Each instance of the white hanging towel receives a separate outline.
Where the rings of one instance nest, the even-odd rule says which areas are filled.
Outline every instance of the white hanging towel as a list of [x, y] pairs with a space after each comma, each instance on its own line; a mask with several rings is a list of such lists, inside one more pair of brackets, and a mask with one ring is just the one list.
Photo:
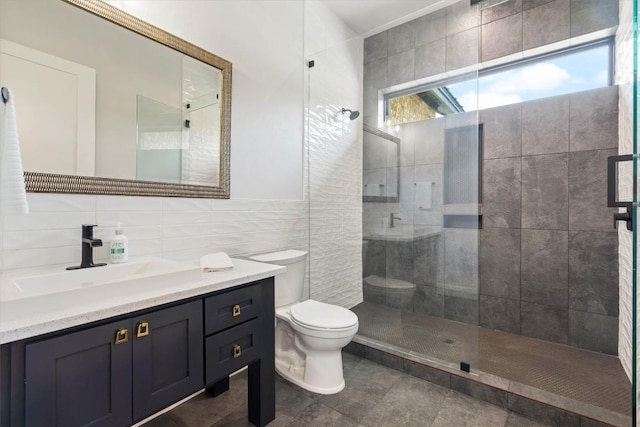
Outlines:
[[415, 182], [415, 204], [421, 209], [428, 210], [432, 210], [432, 188], [433, 182]]
[[4, 215], [28, 214], [28, 208], [24, 178], [17, 127], [15, 110], [12, 91], [8, 91], [9, 95], [7, 102], [5, 104], [0, 98], [0, 213]]

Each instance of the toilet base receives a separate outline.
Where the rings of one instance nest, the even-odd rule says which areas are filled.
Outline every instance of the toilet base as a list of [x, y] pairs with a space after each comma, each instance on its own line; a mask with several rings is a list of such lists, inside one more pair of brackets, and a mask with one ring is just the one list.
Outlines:
[[[342, 362], [342, 348], [350, 342], [357, 329], [350, 330], [343, 335], [331, 338], [315, 337], [308, 335], [304, 335], [292, 329], [290, 324], [279, 317], [276, 322], [275, 341], [275, 364], [276, 372], [289, 381], [304, 389], [315, 393], [328, 395], [337, 393], [344, 389], [345, 385]], [[330, 335], [336, 335], [335, 331]]]
[[344, 378], [341, 383], [334, 387], [325, 388], [321, 388], [313, 386], [304, 382], [303, 378], [304, 372], [304, 368], [290, 369], [290, 365], [276, 359], [275, 368], [277, 373], [290, 382], [304, 389], [315, 393], [327, 395], [338, 393], [344, 389], [345, 385]]

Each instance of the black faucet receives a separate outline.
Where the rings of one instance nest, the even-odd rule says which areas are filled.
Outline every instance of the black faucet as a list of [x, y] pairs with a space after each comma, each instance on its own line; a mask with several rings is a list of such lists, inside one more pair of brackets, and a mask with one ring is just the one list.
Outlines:
[[389, 228], [394, 228], [395, 226], [395, 221], [399, 221], [402, 219], [399, 217], [395, 215], [397, 214], [393, 213], [390, 213], [390, 223]]
[[74, 266], [65, 268], [68, 270], [104, 266], [108, 264], [104, 263], [98, 263], [94, 264], [93, 259], [93, 247], [102, 247], [102, 240], [93, 238], [93, 229], [97, 225], [92, 225], [82, 224], [82, 260], [80, 266]]

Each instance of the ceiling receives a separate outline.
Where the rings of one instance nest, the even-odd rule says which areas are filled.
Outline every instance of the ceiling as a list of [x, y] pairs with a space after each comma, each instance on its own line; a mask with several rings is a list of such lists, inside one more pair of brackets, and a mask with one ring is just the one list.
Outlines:
[[366, 37], [385, 30], [457, 2], [459, 0], [322, 0], [326, 5], [353, 30], [358, 34]]

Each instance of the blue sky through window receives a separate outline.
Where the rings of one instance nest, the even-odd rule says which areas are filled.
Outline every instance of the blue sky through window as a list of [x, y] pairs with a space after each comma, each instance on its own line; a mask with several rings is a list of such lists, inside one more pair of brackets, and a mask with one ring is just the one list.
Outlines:
[[526, 101], [603, 87], [609, 85], [609, 44], [601, 44], [594, 47], [580, 50], [566, 54], [547, 58], [502, 70], [480, 75], [479, 79], [473, 79], [446, 86], [466, 111], [489, 108]]

